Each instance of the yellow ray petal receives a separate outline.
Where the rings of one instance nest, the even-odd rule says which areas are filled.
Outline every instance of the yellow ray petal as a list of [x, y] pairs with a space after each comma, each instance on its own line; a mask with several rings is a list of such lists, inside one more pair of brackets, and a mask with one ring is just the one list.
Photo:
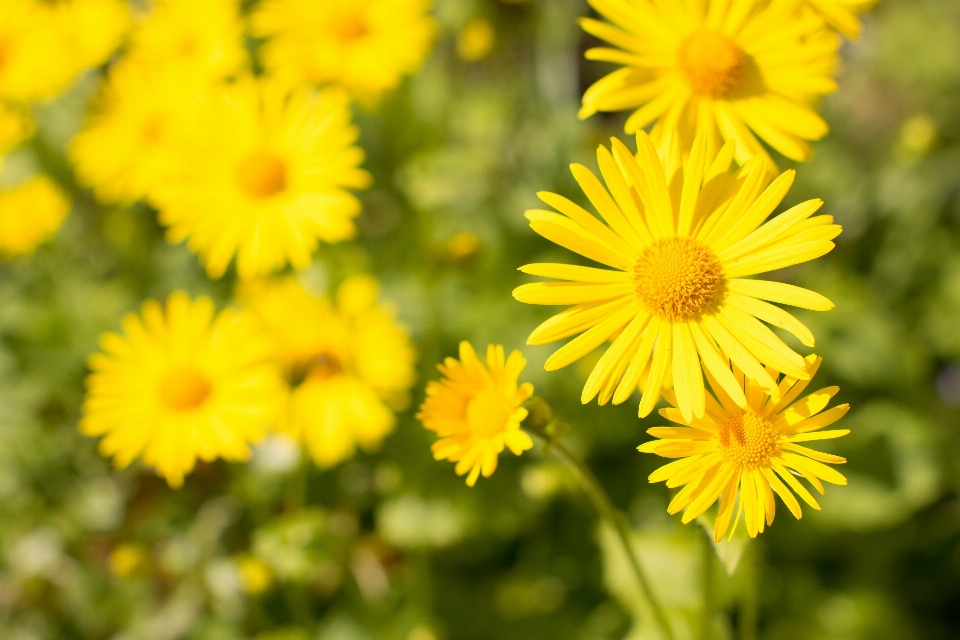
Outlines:
[[791, 333], [804, 345], [811, 348], [815, 346], [815, 339], [811, 331], [793, 315], [779, 308], [757, 299], [734, 294], [728, 294], [724, 302], [732, 307]]
[[633, 292], [633, 283], [591, 284], [587, 284], [564, 282], [537, 282], [521, 285], [512, 292], [514, 298], [521, 302], [529, 304], [548, 305], [569, 305], [603, 301], [621, 297], [631, 296]]
[[700, 418], [704, 416], [705, 406], [703, 377], [695, 343], [689, 327], [687, 323], [674, 323], [673, 328], [672, 342], [673, 350], [673, 372], [674, 388], [677, 397], [679, 409], [686, 420], [692, 420], [693, 416]]
[[762, 280], [740, 279], [732, 279], [727, 281], [727, 288], [729, 292], [806, 309], [820, 311], [826, 311], [832, 309], [835, 305], [827, 298], [815, 292], [796, 286], [778, 282]]
[[647, 381], [642, 394], [638, 412], [639, 417], [646, 417], [653, 409], [660, 396], [664, 376], [672, 356], [672, 328], [670, 323], [666, 322], [661, 324], [654, 351], [653, 359]]
[[544, 366], [545, 371], [554, 371], [564, 367], [581, 358], [605, 342], [611, 335], [625, 326], [635, 314], [635, 309], [628, 307], [612, 316], [570, 341], [551, 355], [547, 360]]
[[775, 382], [752, 354], [712, 315], [703, 316], [703, 325], [729, 359], [750, 377], [766, 389], [770, 395], [777, 395], [779, 390]]
[[730, 371], [729, 361], [722, 356], [713, 342], [698, 323], [690, 323], [689, 327], [698, 352], [705, 368], [730, 399], [741, 407], [746, 407], [746, 399], [742, 389]]
[[534, 345], [545, 345], [578, 334], [594, 326], [612, 314], [627, 306], [636, 304], [634, 299], [623, 297], [603, 303], [590, 303], [570, 308], [549, 318], [536, 328], [527, 339], [527, 344]]
[[662, 324], [659, 318], [652, 317], [644, 333], [637, 351], [634, 355], [626, 372], [617, 388], [613, 398], [613, 404], [618, 405], [624, 402], [637, 390], [640, 379], [648, 364]]

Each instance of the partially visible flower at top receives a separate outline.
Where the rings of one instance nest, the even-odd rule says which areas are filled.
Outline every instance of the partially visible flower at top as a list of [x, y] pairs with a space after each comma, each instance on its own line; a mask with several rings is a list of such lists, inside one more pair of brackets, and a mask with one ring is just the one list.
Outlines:
[[251, 19], [252, 31], [255, 36], [268, 38], [261, 48], [264, 65], [272, 73], [288, 82], [318, 85], [334, 84], [343, 86], [354, 96], [366, 102], [374, 101], [384, 92], [395, 88], [403, 76], [415, 73], [431, 48], [436, 32], [435, 21], [427, 15], [431, 0], [289, 0], [263, 0], [254, 11]]
[[289, 92], [276, 82], [246, 78], [226, 87], [211, 102], [210, 129], [181, 150], [183, 171], [170, 178], [152, 193], [169, 241], [176, 243], [186, 240], [190, 249], [199, 254], [211, 278], [221, 278], [235, 255], [238, 275], [245, 279], [268, 274], [289, 264], [298, 269], [307, 268], [320, 241], [340, 242], [355, 235], [354, 219], [362, 209], [359, 201], [348, 189], [362, 189], [370, 184], [370, 175], [359, 167], [365, 155], [354, 143], [358, 136], [346, 95], [334, 89], [313, 93], [305, 89]]
[[658, 145], [672, 133], [678, 133], [682, 150], [687, 153], [697, 135], [706, 136], [709, 150], [715, 152], [722, 140], [736, 142], [735, 158], [741, 165], [754, 155], [768, 155], [757, 136], [787, 158], [804, 162], [813, 156], [808, 141], [821, 139], [828, 131], [827, 124], [812, 107], [818, 97], [833, 92], [839, 38], [825, 26], [821, 18], [796, 2], [753, 0], [731, 3], [721, 0], [682, 4], [673, 0], [590, 0], [591, 5], [614, 24], [585, 18], [580, 21], [584, 30], [614, 46], [588, 49], [586, 58], [624, 65], [598, 81], [584, 93], [580, 117], [585, 118], [599, 111], [635, 110], [626, 121], [625, 131], [631, 134], [652, 124], [651, 136]]
[[39, 245], [51, 239], [56, 232], [60, 228], [70, 209], [70, 201], [60, 188], [46, 175], [34, 175], [21, 184], [12, 188], [0, 190], [0, 258], [9, 259], [33, 253]]
[[[825, 464], [843, 464], [844, 458], [810, 449], [799, 443], [837, 438], [848, 434], [849, 430], [820, 431], [847, 414], [850, 405], [844, 404], [823, 411], [839, 387], [824, 388], [797, 400], [810, 381], [784, 376], [779, 381], [780, 398], [772, 398], [758, 385], [744, 378], [734, 365], [734, 372], [743, 385], [748, 401], [747, 408], [738, 407], [715, 380], [710, 380], [714, 395], [708, 395], [708, 408], [704, 418], [687, 421], [676, 408], [661, 409], [660, 415], [680, 426], [650, 428], [647, 433], [657, 438], [638, 447], [640, 451], [678, 459], [657, 469], [648, 477], [651, 483], [665, 481], [668, 488], [684, 487], [667, 507], [670, 515], [686, 509], [681, 521], [687, 524], [706, 511], [719, 499], [720, 504], [713, 537], [719, 543], [733, 522], [732, 536], [743, 513], [749, 537], [755, 537], [775, 520], [775, 492], [798, 520], [803, 514], [794, 492], [814, 509], [820, 510], [819, 504], [798, 478], [805, 478], [821, 495], [825, 492], [821, 480], [838, 485], [847, 485], [846, 477]], [[812, 379], [822, 360], [815, 356], [809, 356], [805, 362], [808, 377]], [[739, 489], [740, 500], [735, 519], [733, 512]], [[676, 407], [672, 393], [666, 398]]]
[[393, 307], [378, 300], [379, 284], [369, 276], [352, 276], [338, 287], [335, 301], [308, 293], [294, 276], [271, 281], [252, 281], [242, 286], [238, 296], [273, 340], [275, 358], [281, 366], [290, 387], [289, 400], [277, 431], [301, 442], [319, 467], [328, 468], [352, 457], [358, 447], [370, 451], [377, 449], [397, 423], [393, 411], [404, 408], [409, 402], [408, 391], [415, 379], [415, 352], [406, 327], [395, 320], [396, 313]]
[[829, 215], [812, 216], [823, 204], [819, 198], [803, 202], [767, 221], [791, 187], [796, 172], [788, 170], [772, 181], [766, 159], [759, 155], [732, 173], [733, 143], [727, 143], [715, 158], [707, 153], [704, 137], [698, 137], [685, 164], [676, 143], [661, 150], [662, 159], [645, 132], [638, 132], [636, 158], [619, 139], [612, 139], [612, 152], [599, 146], [598, 163], [606, 188], [590, 170], [579, 164], [571, 165], [573, 175], [605, 223], [564, 197], [543, 191], [537, 195], [557, 211], [533, 210], [525, 212], [533, 230], [549, 240], [613, 270], [563, 264], [531, 264], [520, 268], [524, 273], [564, 281], [523, 284], [512, 292], [516, 299], [529, 304], [573, 306], [541, 323], [528, 337], [528, 344], [545, 345], [580, 333], [548, 358], [544, 367], [549, 371], [563, 368], [612, 340], [585, 383], [581, 399], [584, 404], [599, 396], [599, 403], [623, 403], [641, 386], [640, 417], [650, 414], [664, 389], [675, 388], [679, 409], [687, 420], [705, 415], [705, 392], [701, 366], [714, 376], [738, 406], [747, 407], [746, 400], [727, 363], [727, 358], [774, 396], [778, 387], [762, 363], [804, 380], [804, 360], [763, 322], [790, 331], [803, 345], [814, 347], [814, 336], [796, 317], [765, 300], [815, 310], [829, 310], [834, 304], [817, 293], [791, 285], [748, 277], [815, 259], [832, 250], [840, 228]]
[[217, 79], [239, 73], [249, 60], [244, 46], [243, 25], [239, 15], [237, 0], [158, 0], [150, 12], [139, 16], [139, 23], [131, 37], [131, 45], [126, 57], [131, 63], [171, 68], [182, 81], [190, 77], [204, 80]]
[[123, 469], [138, 457], [163, 476], [171, 487], [180, 487], [199, 459], [207, 462], [220, 458], [230, 461], [245, 461], [250, 455], [250, 444], [260, 441], [277, 419], [286, 394], [278, 371], [270, 359], [270, 342], [250, 316], [229, 307], [216, 315], [213, 301], [205, 296], [192, 301], [185, 292], [171, 293], [165, 307], [153, 299], [143, 303], [140, 315], [129, 314], [122, 319], [123, 335], [107, 332], [100, 338], [101, 352], [89, 357], [90, 374], [79, 428], [83, 435], [101, 437], [99, 448], [103, 456], [113, 457], [115, 466]]
[[119, 45], [129, 25], [129, 9], [127, 3], [120, 0], [62, 0], [58, 2], [47, 2], [40, 0], [0, 0], [0, 98], [16, 102], [26, 102], [53, 98], [84, 70], [102, 64]]
[[159, 66], [138, 64], [125, 60], [112, 68], [95, 103], [95, 108], [84, 127], [71, 142], [70, 153], [80, 183], [93, 189], [99, 201], [129, 204], [149, 196], [156, 188], [172, 178], [182, 157], [195, 156], [211, 114], [209, 90], [204, 84], [184, 78], [176, 69]]
[[488, 345], [485, 364], [480, 360], [469, 342], [463, 340], [459, 347], [460, 361], [448, 357], [438, 368], [444, 377], [439, 381], [429, 381], [425, 399], [417, 416], [426, 428], [435, 432], [439, 438], [432, 446], [434, 459], [456, 462], [455, 472], [459, 475], [469, 474], [465, 482], [473, 487], [480, 475], [489, 478], [497, 468], [499, 455], [506, 447], [517, 456], [534, 446], [530, 436], [519, 427], [529, 412], [522, 406], [533, 394], [533, 385], [529, 383], [518, 384], [518, 379], [527, 361], [515, 349], [506, 360], [503, 345]]
[[861, 32], [861, 24], [856, 14], [872, 10], [879, 0], [806, 0], [807, 4], [818, 13], [832, 27], [851, 40], [858, 40]]

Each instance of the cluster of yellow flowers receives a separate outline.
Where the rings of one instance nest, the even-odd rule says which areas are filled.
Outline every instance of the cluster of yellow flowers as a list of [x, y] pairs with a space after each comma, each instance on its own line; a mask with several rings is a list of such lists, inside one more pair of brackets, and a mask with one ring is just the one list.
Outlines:
[[[585, 383], [581, 402], [624, 403], [640, 390], [639, 417], [648, 416], [662, 397], [670, 406], [659, 413], [675, 425], [647, 430], [655, 439], [638, 449], [676, 460], [655, 471], [648, 479], [682, 489], [668, 506], [671, 514], [684, 510], [683, 522], [689, 522], [720, 501], [714, 535], [718, 541], [743, 518], [752, 538], [774, 521], [775, 492], [798, 519], [802, 513], [794, 493], [816, 510], [820, 507], [798, 476], [823, 494], [823, 481], [845, 485], [845, 477], [824, 463], [839, 464], [845, 459], [806, 448], [801, 442], [842, 437], [848, 430], [823, 431], [847, 412], [847, 404], [825, 410], [837, 387], [799, 397], [820, 365], [819, 357], [798, 355], [766, 325], [792, 333], [804, 346], [814, 347], [814, 335], [797, 318], [772, 302], [821, 312], [834, 304], [816, 292], [754, 276], [814, 259], [830, 252], [841, 229], [829, 215], [817, 215], [821, 200], [806, 201], [770, 218], [793, 184], [795, 171], [780, 172], [760, 141], [791, 160], [806, 161], [813, 156], [808, 142], [823, 137], [829, 129], [815, 109], [817, 98], [834, 90], [839, 37], [833, 29], [855, 39], [860, 32], [855, 13], [875, 4], [868, 0], [701, 0], [590, 0], [591, 6], [609, 22], [583, 18], [583, 30], [613, 45], [587, 50], [586, 58], [623, 65], [585, 91], [580, 118], [602, 111], [632, 110], [624, 129], [636, 135], [636, 154], [615, 138], [596, 152], [602, 181], [586, 167], [574, 163], [571, 172], [600, 218], [560, 195], [541, 191], [539, 198], [552, 209], [525, 212], [531, 228], [546, 239], [607, 268], [562, 264], [529, 264], [520, 271], [554, 280], [518, 286], [513, 297], [527, 304], [569, 306], [532, 331], [527, 344], [544, 345], [576, 335], [545, 361], [548, 372], [565, 367], [610, 341]], [[517, 434], [527, 411], [520, 406], [533, 393], [529, 385], [516, 386], [525, 360], [515, 351], [504, 366], [502, 348], [490, 346], [486, 368], [464, 343], [460, 362], [450, 359], [440, 368], [445, 380], [431, 383], [420, 415], [424, 425], [440, 434], [434, 456], [457, 461], [457, 473], [490, 476], [505, 445], [518, 455], [532, 443]]]
[[[390, 304], [380, 301], [377, 281], [362, 274], [345, 279], [332, 297], [308, 289], [293, 275], [276, 272], [309, 267], [321, 242], [336, 243], [353, 237], [361, 203], [352, 192], [370, 185], [352, 116], [354, 99], [369, 107], [419, 66], [431, 47], [436, 28], [426, 0], [264, 0], [249, 8], [240, 0], [152, 0], [139, 11], [123, 0], [0, 0], [0, 159], [30, 143], [36, 129], [30, 114], [34, 105], [54, 99], [85, 73], [100, 84], [86, 122], [67, 149], [78, 181], [105, 204], [129, 205], [142, 200], [154, 207], [171, 243], [186, 242], [212, 278], [221, 278], [234, 262], [239, 282], [235, 306], [217, 312], [213, 300], [176, 291], [163, 303], [152, 299], [122, 320], [122, 334], [106, 333], [93, 357], [80, 428], [85, 435], [101, 436], [100, 451], [122, 468], [138, 458], [178, 487], [199, 460], [245, 460], [252, 446], [271, 432], [298, 440], [321, 468], [352, 457], [356, 448], [375, 449], [395, 426], [395, 412], [408, 405], [416, 356], [408, 333]], [[67, 196], [48, 175], [28, 175], [10, 188], [5, 174], [0, 183], [0, 258], [28, 255], [57, 232], [71, 206]]]

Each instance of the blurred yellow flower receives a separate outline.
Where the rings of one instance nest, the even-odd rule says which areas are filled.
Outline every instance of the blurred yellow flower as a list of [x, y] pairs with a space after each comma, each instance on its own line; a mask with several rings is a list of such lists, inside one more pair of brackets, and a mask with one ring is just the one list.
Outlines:
[[262, 593], [270, 587], [273, 581], [273, 573], [269, 565], [258, 557], [251, 555], [242, 555], [235, 558], [241, 586], [244, 592], [254, 596]]
[[459, 475], [469, 474], [465, 483], [474, 487], [479, 475], [489, 478], [497, 468], [499, 454], [506, 448], [517, 455], [533, 447], [531, 437], [519, 427], [529, 412], [521, 406], [533, 395], [533, 385], [529, 383], [518, 384], [518, 379], [527, 361], [515, 349], [505, 361], [503, 345], [488, 345], [485, 366], [468, 341], [462, 341], [459, 347], [460, 361], [448, 357], [438, 368], [444, 377], [439, 381], [429, 381], [425, 399], [417, 416], [428, 430], [435, 431], [440, 439], [432, 445], [434, 459], [456, 462], [455, 472]]
[[57, 185], [45, 175], [36, 175], [31, 177], [24, 183], [10, 189], [0, 190], [0, 258], [9, 259], [19, 256], [32, 254], [39, 245], [51, 239], [62, 224], [70, 209], [70, 201]]
[[308, 293], [294, 277], [246, 284], [239, 296], [274, 339], [276, 356], [280, 361], [292, 388], [289, 401], [278, 431], [301, 442], [319, 467], [328, 468], [352, 457], [358, 445], [365, 450], [375, 450], [393, 429], [396, 421], [392, 409], [402, 409], [409, 400], [407, 393], [415, 379], [414, 363], [416, 356], [406, 327], [396, 322], [394, 308], [378, 301], [378, 284], [372, 277], [356, 276], [345, 280], [337, 290], [336, 302]]
[[277, 83], [244, 79], [227, 88], [213, 101], [209, 134], [180, 149], [183, 170], [156, 190], [154, 198], [171, 242], [188, 241], [188, 247], [199, 254], [211, 278], [221, 277], [235, 255], [240, 278], [269, 274], [290, 264], [299, 269], [307, 267], [319, 241], [339, 242], [355, 235], [353, 219], [361, 211], [360, 201], [347, 190], [369, 186], [371, 176], [357, 166], [363, 161], [363, 151], [354, 144], [359, 132], [352, 122], [348, 99], [342, 92], [328, 90], [315, 94], [302, 89], [289, 94]]
[[615, 46], [588, 49], [586, 58], [625, 65], [596, 82], [585, 92], [580, 117], [585, 118], [597, 112], [636, 109], [626, 122], [625, 131], [630, 134], [655, 123], [650, 134], [658, 145], [671, 133], [678, 133], [682, 150], [689, 150], [696, 135], [704, 135], [712, 152], [724, 141], [736, 141], [736, 161], [741, 164], [756, 154], [767, 155], [757, 136], [786, 157], [800, 161], [810, 160], [812, 151], [807, 141], [820, 139], [829, 131], [826, 123], [812, 107], [818, 97], [837, 89], [833, 76], [840, 39], [816, 15], [796, 3], [750, 0], [734, 3], [712, 0], [702, 3], [652, 2], [648, 0], [590, 0], [591, 5], [614, 24], [583, 18], [580, 23], [587, 32]]
[[832, 27], [851, 40], [859, 40], [861, 25], [856, 14], [872, 10], [879, 0], [806, 0], [807, 4], [817, 12]]
[[205, 120], [210, 117], [209, 92], [202, 84], [185, 79], [174, 69], [131, 63], [124, 61], [114, 67], [103, 86], [94, 111], [83, 129], [72, 141], [70, 155], [81, 183], [92, 188], [100, 201], [130, 203], [148, 196], [159, 185], [170, 179], [177, 167], [178, 151], [184, 153], [201, 140], [200, 132], [206, 129]]
[[99, 451], [105, 456], [113, 456], [116, 467], [124, 468], [139, 456], [173, 487], [182, 486], [184, 475], [191, 472], [198, 458], [209, 462], [219, 457], [233, 462], [249, 458], [249, 444], [263, 438], [278, 416], [284, 399], [284, 388], [276, 367], [270, 361], [270, 343], [250, 316], [229, 308], [216, 315], [212, 300], [203, 296], [192, 302], [185, 292], [175, 292], [169, 296], [165, 308], [155, 300], [144, 302], [140, 315], [128, 314], [122, 321], [124, 335], [108, 332], [101, 337], [101, 353], [92, 354], [80, 430], [87, 436], [103, 436]]
[[[640, 451], [678, 459], [659, 468], [648, 477], [650, 482], [666, 481], [668, 488], [684, 486], [667, 508], [670, 515], [686, 509], [681, 521], [688, 524], [720, 500], [714, 535], [719, 542], [733, 522], [734, 531], [743, 513], [749, 536], [754, 537], [774, 521], [776, 493], [797, 519], [802, 518], [801, 508], [791, 489], [813, 508], [819, 510], [819, 504], [795, 476], [803, 477], [822, 495], [824, 490], [821, 480], [840, 485], [848, 484], [844, 476], [824, 463], [839, 464], [847, 462], [844, 458], [810, 449], [798, 443], [837, 438], [848, 434], [849, 430], [819, 431], [840, 419], [850, 408], [846, 403], [823, 411], [839, 387], [825, 388], [796, 400], [818, 369], [821, 359], [810, 355], [805, 361], [808, 380], [800, 381], [790, 375], [779, 379], [779, 398], [772, 398], [756, 383], [746, 380], [734, 365], [734, 372], [746, 393], [748, 405], [740, 408], [711, 376], [710, 381], [714, 395], [707, 395], [708, 410], [701, 419], [688, 420], [675, 408], [661, 409], [661, 415], [680, 426], [651, 428], [648, 433], [657, 438], [638, 447]], [[740, 500], [735, 519], [733, 510], [739, 488]], [[672, 405], [677, 406], [672, 394], [664, 394]]]
[[151, 12], [140, 17], [140, 24], [132, 35], [128, 59], [137, 64], [172, 68], [181, 80], [191, 77], [203, 79], [215, 79], [238, 73], [249, 60], [244, 46], [243, 25], [238, 13], [239, 5], [238, 0], [158, 0]]
[[62, 0], [58, 2], [47, 2], [40, 0], [0, 0], [0, 61], [0, 98], [22, 102], [51, 98], [61, 91], [81, 72], [90, 67], [102, 64], [118, 46], [129, 25], [129, 10], [127, 4], [119, 0]]
[[733, 142], [727, 143], [715, 158], [708, 155], [704, 138], [699, 136], [685, 165], [675, 144], [660, 159], [646, 132], [637, 133], [638, 153], [636, 157], [618, 140], [613, 138], [613, 154], [601, 145], [597, 157], [606, 188], [588, 168], [574, 163], [571, 172], [606, 224], [564, 197], [543, 191], [538, 196], [561, 213], [536, 209], [525, 213], [532, 229], [549, 240], [614, 270], [563, 264], [530, 264], [519, 270], [532, 275], [568, 281], [524, 284], [513, 291], [515, 299], [529, 304], [575, 305], [546, 321], [532, 332], [527, 343], [541, 346], [581, 333], [549, 357], [544, 367], [550, 371], [565, 367], [610, 340], [614, 341], [594, 367], [582, 392], [584, 404], [599, 394], [599, 403], [627, 401], [639, 384], [643, 390], [638, 415], [650, 414], [664, 388], [674, 387], [682, 415], [688, 420], [705, 415], [705, 395], [701, 365], [714, 376], [738, 406], [747, 407], [743, 391], [727, 365], [727, 357], [772, 395], [778, 395], [776, 383], [761, 363], [805, 380], [804, 360], [759, 320], [789, 331], [807, 346], [814, 346], [813, 334], [794, 316], [764, 300], [816, 310], [829, 310], [834, 304], [819, 294], [787, 284], [749, 279], [755, 275], [811, 260], [831, 251], [841, 229], [829, 215], [810, 217], [823, 205], [819, 198], [801, 203], [764, 223], [792, 186], [795, 171], [786, 171], [771, 182], [766, 158], [757, 156], [732, 173]]
[[148, 555], [141, 545], [132, 543], [125, 543], [117, 546], [110, 554], [108, 558], [108, 566], [112, 574], [121, 578], [125, 578], [130, 576], [144, 565], [148, 559]]
[[474, 18], [461, 31], [457, 39], [456, 48], [458, 56], [463, 60], [469, 62], [478, 61], [488, 56], [493, 47], [495, 39], [495, 32], [490, 22], [483, 18]]
[[26, 108], [6, 104], [0, 101], [0, 166], [2, 166], [2, 156], [17, 147], [34, 133], [35, 127], [29, 112]]
[[269, 38], [261, 50], [265, 67], [273, 74], [291, 83], [340, 84], [362, 100], [375, 100], [382, 92], [396, 88], [402, 77], [416, 71], [431, 48], [436, 30], [435, 21], [427, 15], [430, 0], [326, 0], [322, 3], [311, 0], [263, 0], [254, 11], [251, 21], [254, 36]]

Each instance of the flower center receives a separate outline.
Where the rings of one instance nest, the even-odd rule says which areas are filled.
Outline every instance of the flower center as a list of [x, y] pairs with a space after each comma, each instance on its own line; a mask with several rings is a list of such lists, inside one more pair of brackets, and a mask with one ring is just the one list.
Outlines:
[[238, 172], [238, 178], [241, 186], [252, 198], [263, 199], [273, 196], [287, 188], [287, 168], [283, 160], [271, 153], [260, 151], [246, 157], [240, 164]]
[[166, 125], [164, 118], [158, 115], [151, 118], [143, 125], [141, 132], [142, 141], [147, 144], [157, 144], [165, 137]]
[[208, 379], [194, 369], [188, 367], [170, 372], [161, 381], [159, 392], [161, 401], [166, 407], [175, 412], [182, 413], [198, 409], [209, 397], [212, 391], [212, 386]]
[[749, 412], [732, 417], [719, 426], [719, 439], [721, 447], [721, 455], [726, 463], [740, 470], [748, 471], [767, 466], [771, 457], [779, 454], [779, 435], [770, 422], [764, 420], [754, 412]]
[[692, 33], [681, 45], [679, 51], [679, 63], [695, 93], [708, 98], [720, 98], [736, 87], [742, 79], [745, 61], [743, 51], [731, 40], [725, 36], [713, 31], [702, 30]]
[[658, 239], [646, 248], [634, 265], [634, 277], [636, 292], [643, 303], [650, 311], [666, 319], [675, 320], [693, 317], [713, 301], [723, 283], [722, 265], [712, 251], [703, 244], [690, 238], [675, 237]]
[[479, 435], [491, 435], [503, 430], [512, 411], [505, 401], [502, 394], [495, 388], [487, 388], [480, 392], [469, 401], [466, 411], [466, 419], [472, 433]]
[[312, 378], [323, 379], [329, 379], [343, 372], [343, 365], [337, 356], [328, 352], [323, 352], [316, 357], [311, 363], [308, 376]]
[[335, 17], [332, 21], [332, 30], [336, 37], [343, 43], [350, 43], [363, 37], [367, 34], [369, 30], [367, 25], [358, 13], [350, 13]]

